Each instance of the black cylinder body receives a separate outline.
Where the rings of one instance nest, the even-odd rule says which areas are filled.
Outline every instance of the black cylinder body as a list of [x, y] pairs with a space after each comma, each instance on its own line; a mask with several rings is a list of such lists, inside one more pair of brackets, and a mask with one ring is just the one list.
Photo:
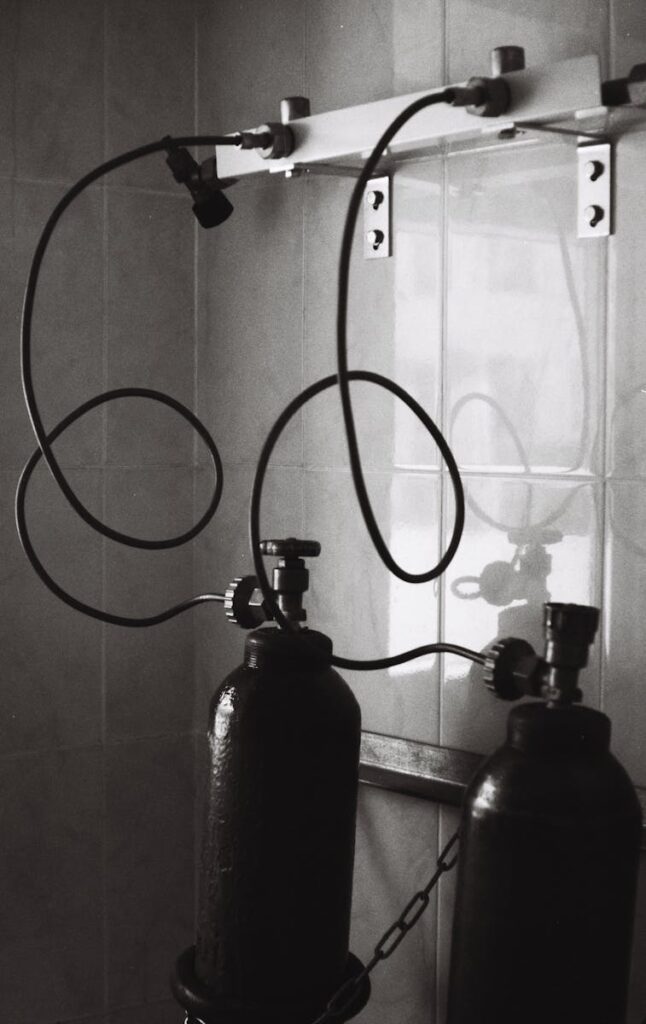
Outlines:
[[[247, 636], [244, 665], [231, 672], [214, 695], [210, 712], [208, 786], [194, 974], [214, 995], [256, 1005], [286, 1008], [302, 1006], [320, 1010], [343, 979], [348, 956], [361, 723], [359, 706], [349, 687], [335, 671], [305, 652], [292, 636], [274, 628], [258, 630]], [[331, 642], [321, 634], [305, 630], [298, 635], [324, 650], [331, 650]]]
[[642, 816], [635, 791], [623, 768], [609, 752], [610, 722], [604, 714], [583, 707], [550, 707], [538, 701], [510, 711], [507, 742], [485, 762], [468, 787], [464, 802], [452, 944], [448, 1020], [452, 1024], [622, 1024], [625, 1018]]

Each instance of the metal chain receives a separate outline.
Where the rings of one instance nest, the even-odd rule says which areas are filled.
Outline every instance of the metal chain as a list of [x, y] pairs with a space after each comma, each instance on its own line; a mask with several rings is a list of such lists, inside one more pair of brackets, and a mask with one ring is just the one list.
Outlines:
[[373, 956], [360, 973], [343, 984], [330, 999], [325, 1010], [312, 1024], [322, 1024], [343, 1013], [349, 1006], [359, 987], [377, 965], [391, 956], [397, 948], [405, 936], [413, 927], [426, 909], [430, 901], [430, 894], [443, 874], [451, 870], [456, 864], [458, 857], [457, 853], [448, 861], [447, 856], [459, 839], [459, 831], [456, 831], [441, 852], [436, 863], [436, 869], [424, 888], [416, 893], [408, 902], [400, 915], [386, 931], [374, 948]]
[[[349, 1006], [359, 987], [379, 963], [389, 958], [395, 951], [405, 936], [415, 925], [426, 909], [430, 901], [430, 895], [442, 876], [454, 867], [458, 858], [457, 853], [448, 861], [447, 856], [460, 837], [457, 830], [450, 839], [438, 857], [435, 870], [425, 887], [414, 895], [406, 905], [400, 915], [384, 933], [374, 948], [372, 957], [358, 974], [346, 982], [339, 988], [328, 1002], [325, 1010], [312, 1024], [322, 1024], [343, 1013]], [[187, 1014], [185, 1024], [204, 1024], [197, 1018], [192, 1018]]]

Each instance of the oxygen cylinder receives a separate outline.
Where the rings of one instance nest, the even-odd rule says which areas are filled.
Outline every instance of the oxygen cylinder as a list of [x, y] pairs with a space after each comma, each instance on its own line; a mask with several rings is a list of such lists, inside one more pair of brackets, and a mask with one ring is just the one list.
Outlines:
[[510, 711], [506, 743], [483, 764], [468, 787], [463, 806], [450, 973], [448, 1022], [457, 1024], [624, 1024], [641, 831], [641, 814], [637, 797], [627, 774], [609, 750], [610, 720], [600, 712], [571, 704], [582, 695], [575, 684], [596, 629], [598, 610], [577, 605], [545, 605], [546, 651], [542, 660], [523, 641], [502, 641], [490, 662], [490, 683], [500, 693], [519, 697], [518, 682], [533, 681], [524, 692], [541, 692], [547, 700], [526, 703]]
[[[204, 1024], [312, 1024], [338, 987], [362, 968], [348, 952], [361, 726], [359, 705], [347, 684], [320, 656], [332, 651], [331, 640], [319, 632], [302, 628], [294, 635], [273, 627], [253, 630], [246, 639], [244, 662], [219, 685], [211, 703], [208, 734], [208, 775], [196, 946], [180, 957], [174, 987], [180, 1002]], [[318, 543], [292, 540], [263, 542], [263, 551], [280, 556], [272, 584], [282, 610], [294, 623], [305, 618], [301, 600], [309, 576], [301, 555], [319, 554]], [[367, 1000], [365, 986], [354, 1012]]]

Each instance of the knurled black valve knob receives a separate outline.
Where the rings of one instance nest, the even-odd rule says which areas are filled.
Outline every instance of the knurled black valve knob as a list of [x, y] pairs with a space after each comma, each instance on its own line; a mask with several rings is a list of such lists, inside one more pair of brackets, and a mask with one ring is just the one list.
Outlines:
[[585, 637], [589, 645], [593, 642], [598, 627], [599, 617], [599, 611], [596, 607], [573, 604], [556, 603], [551, 602], [544, 605], [544, 624], [546, 632], [557, 632], [562, 634], [575, 635]]
[[302, 540], [295, 538], [288, 538], [284, 539], [271, 539], [260, 541], [260, 549], [263, 555], [285, 558], [294, 558], [315, 557], [319, 555], [321, 551], [321, 546], [319, 542], [312, 540]]
[[236, 624], [245, 629], [255, 629], [264, 623], [269, 617], [262, 602], [258, 603], [252, 603], [253, 594], [258, 590], [258, 579], [254, 576], [237, 577], [231, 582], [225, 592], [224, 599], [224, 607], [227, 618], [232, 624]]
[[506, 638], [495, 642], [487, 652], [484, 665], [483, 680], [486, 686], [502, 699], [511, 701], [536, 692], [535, 671], [538, 661], [533, 647], [527, 641], [517, 638]]
[[574, 604], [546, 603], [544, 607], [544, 624], [546, 644], [544, 659], [548, 665], [576, 668], [583, 668], [587, 663], [589, 648], [593, 642], [597, 631], [599, 619], [599, 610], [594, 607]]

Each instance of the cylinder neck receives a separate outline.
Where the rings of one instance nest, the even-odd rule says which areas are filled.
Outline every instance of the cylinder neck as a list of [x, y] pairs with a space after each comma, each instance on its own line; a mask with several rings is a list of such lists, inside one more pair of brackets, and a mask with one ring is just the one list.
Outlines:
[[571, 755], [604, 754], [609, 751], [611, 727], [610, 721], [606, 715], [591, 708], [572, 705], [549, 706], [539, 701], [517, 706], [510, 711], [507, 727], [507, 742], [512, 748], [527, 754]]
[[323, 670], [329, 666], [328, 656], [332, 653], [333, 646], [331, 639], [318, 631], [306, 629], [301, 630], [295, 635], [274, 627], [263, 627], [248, 634], [245, 644], [245, 668], [262, 669], [278, 667], [283, 671]]

